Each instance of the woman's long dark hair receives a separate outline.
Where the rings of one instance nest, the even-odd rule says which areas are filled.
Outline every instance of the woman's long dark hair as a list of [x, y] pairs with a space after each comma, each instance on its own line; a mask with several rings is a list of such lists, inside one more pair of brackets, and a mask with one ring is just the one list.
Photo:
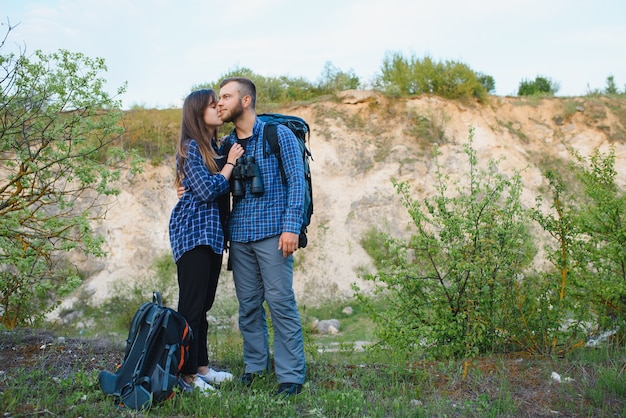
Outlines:
[[202, 89], [193, 92], [188, 95], [184, 102], [182, 112], [181, 132], [177, 147], [177, 158], [178, 162], [176, 176], [176, 186], [180, 186], [181, 182], [185, 177], [184, 169], [187, 156], [188, 143], [190, 139], [196, 140], [203, 159], [208, 169], [212, 173], [217, 173], [219, 170], [214, 158], [219, 158], [212, 145], [212, 141], [217, 141], [217, 129], [208, 129], [204, 122], [204, 114], [207, 107], [217, 101], [217, 95], [215, 91], [211, 89]]

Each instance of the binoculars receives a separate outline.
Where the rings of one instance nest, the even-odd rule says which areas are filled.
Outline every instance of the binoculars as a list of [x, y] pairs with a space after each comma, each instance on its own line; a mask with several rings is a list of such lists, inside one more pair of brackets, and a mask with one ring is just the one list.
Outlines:
[[232, 194], [235, 197], [241, 197], [245, 196], [245, 183], [250, 182], [250, 191], [252, 195], [258, 196], [264, 194], [264, 188], [258, 164], [256, 164], [254, 156], [239, 157], [236, 162], [236, 165], [233, 171]]

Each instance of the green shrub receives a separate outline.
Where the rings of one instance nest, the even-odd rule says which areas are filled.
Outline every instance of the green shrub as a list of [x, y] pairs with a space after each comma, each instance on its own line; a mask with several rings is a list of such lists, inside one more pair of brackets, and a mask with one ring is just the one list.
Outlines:
[[613, 75], [609, 75], [607, 78], [606, 82], [606, 86], [604, 92], [604, 94], [609, 95], [615, 95], [620, 94], [615, 79]]
[[359, 88], [361, 83], [359, 78], [351, 69], [349, 72], [345, 72], [334, 66], [331, 62], [327, 62], [316, 86], [320, 94], [331, 94], [345, 90]]
[[[517, 282], [532, 260], [535, 251], [527, 230], [528, 219], [520, 199], [522, 189], [520, 175], [516, 174], [509, 179], [498, 169], [496, 161], [491, 160], [487, 169], [479, 169], [476, 153], [472, 146], [473, 130], [470, 130], [470, 140], [464, 147], [469, 163], [469, 168], [463, 179], [453, 183], [454, 192], [448, 192], [450, 181], [445, 168], [437, 161], [437, 177], [436, 194], [420, 203], [411, 197], [408, 183], [393, 181], [395, 186], [416, 227], [416, 233], [407, 241], [388, 239], [388, 255], [383, 270], [364, 278], [375, 283], [376, 291], [373, 296], [366, 296], [355, 286], [356, 296], [370, 306], [369, 312], [377, 326], [377, 335], [383, 344], [402, 351], [425, 351], [425, 356], [438, 357], [474, 356], [482, 353], [507, 349], [512, 342], [510, 335], [518, 321], [515, 306], [515, 294]], [[382, 308], [375, 308], [373, 302], [378, 297], [383, 298]]]
[[360, 240], [360, 244], [372, 259], [376, 268], [380, 269], [384, 267], [385, 262], [389, 257], [389, 252], [386, 243], [388, 238], [386, 234], [374, 227], [372, 227], [364, 233]]
[[472, 70], [465, 64], [456, 61], [436, 62], [428, 56], [420, 60], [413, 56], [407, 59], [401, 53], [388, 53], [383, 62], [380, 75], [376, 79], [374, 83], [377, 88], [392, 96], [401, 96], [425, 94], [432, 94], [451, 99], [466, 99], [473, 98], [484, 101], [490, 88], [496, 87], [492, 77], [482, 74], [478, 74]]
[[235, 68], [220, 76], [218, 80], [193, 86], [192, 90], [203, 88], [212, 88], [218, 91], [221, 80], [231, 77], [240, 76], [249, 78], [254, 82], [257, 89], [258, 106], [264, 106], [283, 105], [294, 102], [310, 101], [316, 98], [348, 89], [357, 89], [361, 82], [353, 71], [345, 72], [327, 62], [317, 83], [313, 83], [301, 77], [289, 77], [285, 76], [273, 77], [268, 77], [257, 74], [248, 68]]
[[521, 81], [518, 90], [518, 96], [554, 96], [555, 93], [558, 92], [559, 88], [558, 84], [548, 78], [540, 76], [537, 76], [534, 81], [526, 80]]
[[576, 261], [580, 266], [581, 274], [577, 276], [577, 285], [584, 289], [585, 301], [592, 304], [598, 317], [600, 328], [610, 329], [626, 323], [626, 255], [626, 194], [616, 183], [617, 172], [615, 166], [616, 157], [615, 150], [612, 148], [605, 154], [596, 149], [588, 158], [576, 153], [574, 166], [577, 177], [584, 186], [584, 197], [572, 196], [572, 202], [576, 202], [579, 210], [574, 219], [578, 231], [575, 252]]

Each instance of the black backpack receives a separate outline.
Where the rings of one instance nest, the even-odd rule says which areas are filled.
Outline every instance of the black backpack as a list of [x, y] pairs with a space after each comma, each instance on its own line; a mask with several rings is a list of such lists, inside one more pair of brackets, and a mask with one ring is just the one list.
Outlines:
[[307, 228], [310, 224], [313, 210], [312, 178], [310, 169], [309, 160], [313, 160], [311, 152], [307, 146], [307, 137], [310, 142], [310, 131], [309, 126], [305, 120], [299, 117], [279, 114], [259, 114], [257, 117], [266, 123], [263, 135], [263, 141], [268, 143], [272, 154], [276, 155], [279, 163], [283, 183], [286, 183], [286, 178], [280, 155], [280, 150], [277, 133], [277, 125], [281, 124], [289, 128], [294, 134], [298, 140], [303, 159], [306, 188], [305, 192], [304, 213], [304, 217], [299, 239], [299, 248], [303, 248], [307, 246], [308, 242], [307, 233]]
[[99, 373], [100, 387], [105, 394], [113, 396], [117, 405], [137, 410], [150, 408], [150, 405], [159, 403], [174, 396], [174, 389], [178, 384], [179, 373], [188, 356], [188, 346], [192, 336], [192, 332], [185, 318], [175, 310], [163, 306], [160, 292], [153, 292], [153, 301], [142, 304], [133, 317], [126, 343], [126, 348], [122, 362], [115, 372], [103, 371]]

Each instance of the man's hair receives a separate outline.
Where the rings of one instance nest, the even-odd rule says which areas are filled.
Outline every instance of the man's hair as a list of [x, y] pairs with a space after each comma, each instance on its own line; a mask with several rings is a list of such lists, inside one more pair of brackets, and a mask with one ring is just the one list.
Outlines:
[[230, 77], [222, 80], [220, 84], [220, 88], [229, 83], [234, 82], [238, 83], [239, 87], [240, 98], [247, 95], [251, 97], [251, 106], [254, 110], [256, 106], [256, 87], [254, 83], [250, 79], [243, 77]]

